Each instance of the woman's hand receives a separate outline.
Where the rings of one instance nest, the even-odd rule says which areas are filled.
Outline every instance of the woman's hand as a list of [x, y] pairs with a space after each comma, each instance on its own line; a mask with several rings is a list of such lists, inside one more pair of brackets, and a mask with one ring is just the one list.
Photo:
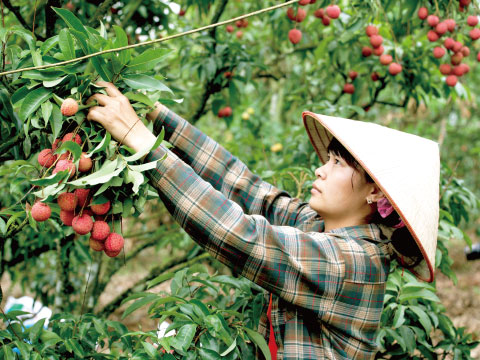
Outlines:
[[111, 134], [113, 138], [138, 152], [148, 146], [153, 146], [156, 139], [154, 135], [146, 127], [136, 114], [127, 97], [122, 94], [114, 84], [102, 81], [96, 82], [96, 85], [106, 88], [107, 95], [96, 93], [87, 100], [87, 104], [95, 99], [100, 106], [94, 106], [90, 108], [87, 117], [88, 120], [93, 120], [98, 122]]

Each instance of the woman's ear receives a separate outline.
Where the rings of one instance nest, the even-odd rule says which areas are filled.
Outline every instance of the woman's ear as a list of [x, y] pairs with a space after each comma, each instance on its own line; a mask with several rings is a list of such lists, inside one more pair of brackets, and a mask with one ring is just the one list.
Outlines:
[[374, 183], [373, 182], [369, 197], [373, 202], [377, 202], [383, 198], [385, 197], [385, 196], [382, 190]]

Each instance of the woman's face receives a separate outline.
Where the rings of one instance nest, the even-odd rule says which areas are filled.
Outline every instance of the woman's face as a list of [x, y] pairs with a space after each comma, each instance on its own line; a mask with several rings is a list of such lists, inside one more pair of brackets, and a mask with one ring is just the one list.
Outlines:
[[[309, 205], [324, 219], [340, 224], [351, 222], [358, 222], [359, 217], [363, 219], [370, 212], [370, 208], [367, 204], [367, 198], [372, 194], [372, 189], [375, 185], [366, 181], [364, 174], [348, 165], [343, 158], [330, 152], [328, 160], [326, 164], [316, 169], [315, 174], [317, 177], [313, 184]], [[357, 225], [353, 223], [349, 225]]]

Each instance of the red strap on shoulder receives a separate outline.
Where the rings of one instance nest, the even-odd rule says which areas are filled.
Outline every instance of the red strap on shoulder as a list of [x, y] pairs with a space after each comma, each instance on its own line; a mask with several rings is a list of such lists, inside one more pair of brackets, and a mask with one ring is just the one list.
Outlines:
[[268, 308], [267, 313], [267, 317], [269, 321], [270, 330], [269, 341], [268, 345], [270, 350], [272, 360], [276, 360], [277, 358], [277, 345], [275, 341], [275, 336], [273, 328], [271, 319], [272, 301], [272, 294], [270, 294], [270, 299]]

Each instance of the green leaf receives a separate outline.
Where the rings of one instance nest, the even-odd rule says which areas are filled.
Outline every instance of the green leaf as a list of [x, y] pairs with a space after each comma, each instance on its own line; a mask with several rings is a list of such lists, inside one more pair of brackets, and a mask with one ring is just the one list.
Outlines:
[[142, 345], [147, 353], [151, 358], [155, 358], [157, 353], [157, 349], [151, 344], [147, 342], [142, 342]]
[[137, 195], [140, 186], [142, 185], [145, 179], [144, 178], [143, 174], [140, 172], [129, 169], [126, 171], [125, 178], [125, 183], [133, 183], [133, 187], [132, 189], [135, 195], [136, 193]]
[[235, 349], [236, 345], [236, 339], [234, 339], [234, 340], [230, 346], [222, 353], [219, 355], [223, 357], [227, 355], [232, 351]]
[[52, 116], [50, 118], [50, 127], [51, 127], [54, 139], [56, 139], [60, 133], [62, 126], [63, 120], [63, 116], [61, 113], [60, 107], [55, 104], [53, 104], [52, 112]]
[[138, 92], [128, 92], [124, 94], [129, 100], [139, 102], [154, 108], [155, 106], [154, 102], [146, 95], [142, 93]]
[[20, 118], [25, 122], [29, 116], [38, 109], [39, 106], [45, 101], [49, 99], [52, 95], [51, 90], [41, 87], [34, 90], [29, 93], [25, 98], [22, 103], [19, 114]]
[[136, 71], [145, 72], [153, 69], [157, 64], [159, 62], [165, 58], [169, 54], [170, 50], [168, 49], [147, 49], [141, 54], [133, 58], [127, 65], [128, 71]]
[[43, 329], [44, 325], [46, 319], [44, 318], [38, 321], [30, 328], [29, 329], [29, 338], [32, 343], [36, 342], [42, 329]]
[[66, 60], [70, 60], [75, 58], [76, 56], [75, 51], [75, 47], [73, 39], [68, 29], [62, 29], [59, 34], [59, 46], [63, 55], [65, 59]]
[[126, 165], [124, 162], [119, 159], [112, 161], [106, 161], [102, 167], [97, 171], [87, 176], [74, 181], [69, 182], [70, 185], [78, 186], [87, 185], [85, 184], [93, 185], [102, 184], [107, 182], [115, 176], [122, 172]]
[[156, 166], [158, 162], [158, 160], [156, 160], [154, 161], [140, 165], [129, 165], [129, 169], [130, 169], [137, 172], [141, 172], [149, 170], [156, 168]]
[[409, 300], [416, 299], [421, 299], [434, 302], [436, 303], [440, 302], [439, 298], [431, 291], [425, 288], [423, 289], [411, 288], [410, 290], [408, 289], [402, 289], [402, 291], [399, 297], [398, 298], [400, 303], [403, 303]]
[[173, 96], [173, 92], [165, 85], [160, 81], [150, 76], [142, 74], [123, 74], [122, 77], [125, 83], [129, 86], [134, 89], [148, 90], [152, 90], [165, 91], [171, 93]]
[[421, 308], [419, 306], [411, 305], [407, 307], [409, 308], [408, 309], [415, 313], [416, 317], [417, 316], [420, 323], [423, 327], [428, 335], [429, 333], [430, 335], [432, 328], [432, 324], [430, 319], [426, 312]]
[[395, 328], [393, 329], [400, 327], [405, 321], [405, 306], [399, 304], [396, 310], [394, 318], [392, 324], [392, 328]]
[[169, 342], [174, 348], [179, 349], [183, 351], [187, 351], [191, 344], [195, 334], [197, 328], [197, 324], [186, 324], [181, 327], [178, 331], [175, 337]]
[[147, 283], [147, 289], [149, 289], [157, 285], [174, 277], [175, 273], [171, 272], [167, 272], [167, 273], [162, 274], [153, 279], [148, 282]]
[[95, 56], [95, 57], [90, 58], [90, 60], [98, 74], [99, 74], [104, 81], [111, 82], [113, 77], [113, 74], [105, 59], [99, 56]]
[[124, 158], [125, 161], [130, 162], [139, 160], [141, 158], [147, 154], [151, 151], [159, 147], [162, 142], [164, 138], [164, 130], [163, 127], [161, 132], [158, 136], [153, 146], [150, 147], [148, 146], [141, 150], [140, 150], [136, 153], [135, 154]]
[[157, 299], [158, 299], [158, 295], [154, 294], [149, 294], [141, 299], [132, 303], [125, 311], [122, 316], [122, 320], [123, 319], [130, 314], [141, 307], [146, 305], [147, 304], [152, 302]]
[[82, 153], [82, 149], [79, 144], [73, 141], [67, 141], [63, 143], [62, 143], [61, 147], [56, 150], [55, 153], [57, 154], [61, 154], [65, 152], [66, 151], [70, 151], [73, 155], [74, 159], [73, 161], [75, 162], [80, 159]]
[[88, 38], [89, 35], [86, 29], [82, 23], [73, 13], [66, 9], [60, 8], [52, 7], [55, 12], [63, 19], [69, 28], [74, 29], [80, 32], [86, 36]]
[[85, 357], [85, 354], [81, 346], [77, 340], [71, 339], [69, 339], [65, 341], [65, 345], [67, 349], [67, 350], [72, 351], [73, 349], [73, 351], [78, 357], [83, 358]]
[[107, 189], [111, 187], [118, 187], [122, 185], [124, 181], [125, 180], [121, 177], [115, 176], [117, 177], [114, 177], [110, 180], [102, 185], [97, 191], [94, 195], [94, 197], [95, 197], [101, 194]]
[[[113, 44], [115, 48], [118, 48], [123, 47], [128, 45], [128, 38], [124, 30], [120, 27], [116, 25], [112, 25], [116, 35], [115, 40]], [[123, 50], [119, 52], [118, 59], [122, 66], [126, 64], [130, 61], [131, 57], [131, 53], [132, 51], [133, 50], [129, 49], [127, 50]]]
[[51, 116], [53, 108], [53, 104], [49, 101], [48, 101], [41, 103], [42, 114], [44, 121], [44, 127], [46, 126]]
[[414, 354], [413, 353], [416, 348], [416, 344], [415, 335], [413, 331], [407, 326], [401, 326], [399, 329], [400, 334], [404, 340], [407, 349], [410, 354]]
[[263, 354], [266, 360], [271, 360], [271, 354], [267, 344], [264, 337], [258, 333], [259, 332], [253, 330], [246, 327], [242, 327], [243, 328], [241, 329], [245, 331], [252, 342], [259, 347]]
[[88, 153], [87, 157], [91, 157], [93, 154], [98, 152], [103, 151], [107, 148], [111, 140], [111, 134], [108, 132], [107, 131], [104, 137], [100, 143], [89, 153]]
[[200, 359], [205, 360], [220, 360], [222, 359], [219, 353], [211, 349], [197, 348], [198, 353], [200, 357]]
[[2, 346], [3, 352], [4, 352], [5, 360], [15, 360], [15, 355], [12, 349], [7, 345], [8, 346]]
[[43, 86], [47, 88], [55, 87], [56, 86], [63, 82], [67, 77], [68, 76], [64, 76], [62, 77], [57, 78], [54, 80], [49, 81], [45, 80], [43, 82]]
[[[66, 186], [65, 183], [61, 183], [63, 184], [56, 184], [50, 185], [45, 188], [33, 193], [36, 196], [42, 199], [43, 200], [49, 197], [49, 196], [53, 196], [59, 193]], [[56, 175], [60, 174], [64, 177], [61, 179], [65, 179], [69, 177], [68, 171], [66, 170], [64, 171], [58, 172]]]

